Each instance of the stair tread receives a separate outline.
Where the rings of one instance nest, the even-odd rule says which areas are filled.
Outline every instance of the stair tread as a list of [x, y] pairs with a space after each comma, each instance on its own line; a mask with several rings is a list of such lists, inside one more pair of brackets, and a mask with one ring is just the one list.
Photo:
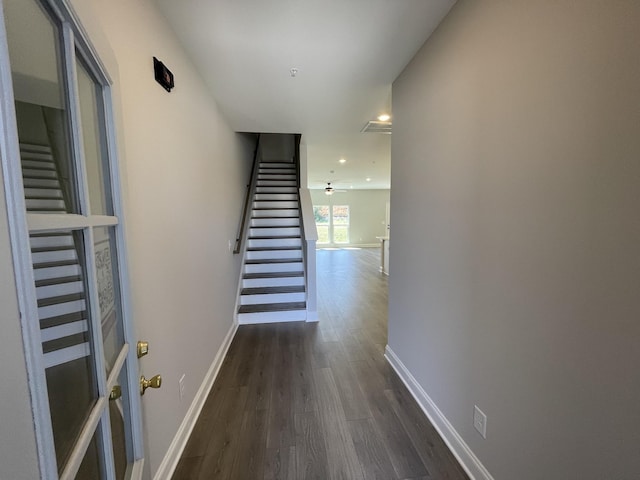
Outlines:
[[251, 252], [260, 251], [277, 251], [296, 250], [300, 250], [303, 248], [300, 246], [277, 246], [273, 247], [251, 247], [247, 248], [247, 251], [253, 251]]
[[253, 265], [264, 264], [269, 264], [292, 263], [302, 263], [302, 258], [270, 258], [268, 259], [246, 259], [245, 264]]
[[73, 234], [70, 232], [42, 232], [40, 233], [30, 233], [30, 237], [35, 238], [39, 238], [55, 236], [70, 236]]
[[294, 272], [272, 272], [250, 273], [246, 273], [243, 275], [243, 279], [252, 279], [275, 278], [292, 278], [305, 276], [303, 271], [296, 271]]
[[255, 229], [274, 228], [280, 228], [278, 229], [287, 228], [301, 228], [297, 225], [293, 226], [294, 225], [289, 226], [285, 225], [263, 225], [257, 226], [253, 225], [255, 226], [250, 226], [251, 229]]
[[66, 213], [66, 208], [62, 207], [57, 208], [51, 207], [31, 207], [27, 208], [28, 213], [29, 212], [62, 212]]
[[75, 248], [74, 245], [64, 245], [60, 246], [40, 247], [36, 247], [31, 249], [32, 253], [36, 253], [59, 251], [72, 250]]
[[75, 265], [79, 265], [79, 262], [76, 260], [62, 260], [64, 261], [59, 261], [45, 262], [34, 264], [33, 267], [34, 269], [47, 268], [65, 266]]
[[75, 293], [53, 297], [38, 299], [38, 307], [42, 307], [66, 303], [79, 300], [84, 300], [84, 293]]
[[260, 240], [279, 239], [292, 239], [301, 238], [300, 235], [285, 235], [279, 236], [273, 235], [271, 236], [251, 236], [247, 238], [250, 240]]
[[[254, 210], [261, 210], [259, 211], [268, 210], [298, 210], [298, 207], [255, 207], [251, 209]], [[262, 217], [260, 218], [264, 218], [266, 217]]]
[[41, 287], [69, 283], [81, 281], [82, 277], [78, 275], [74, 275], [72, 276], [59, 277], [55, 278], [38, 280], [35, 283], [36, 287]]
[[298, 310], [302, 310], [306, 309], [306, 302], [287, 302], [285, 303], [257, 304], [249, 305], [243, 305], [239, 308], [238, 313], [249, 313], [272, 312], [285, 311]]
[[257, 216], [259, 217], [252, 216], [251, 218], [252, 220], [257, 219], [291, 219], [300, 218], [299, 215], [294, 215], [296, 216]]
[[243, 288], [241, 291], [241, 295], [261, 295], [268, 294], [291, 293], [304, 293], [306, 288], [302, 285], [297, 286], [281, 286], [261, 287], [257, 287]]
[[48, 318], [40, 320], [40, 325], [41, 329], [43, 329], [66, 324], [87, 319], [87, 314], [86, 309], [82, 311], [76, 312], [71, 313]]

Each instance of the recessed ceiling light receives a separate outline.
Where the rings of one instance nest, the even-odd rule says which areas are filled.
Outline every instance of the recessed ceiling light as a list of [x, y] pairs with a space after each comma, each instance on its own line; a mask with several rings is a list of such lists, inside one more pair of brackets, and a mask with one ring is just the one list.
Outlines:
[[382, 114], [377, 117], [379, 121], [388, 121], [390, 119], [390, 115], [386, 114]]
[[370, 182], [372, 179], [369, 177], [367, 177], [366, 180], [368, 182]]
[[342, 158], [340, 158], [339, 161], [339, 163], [343, 164], [346, 163], [346, 159]]

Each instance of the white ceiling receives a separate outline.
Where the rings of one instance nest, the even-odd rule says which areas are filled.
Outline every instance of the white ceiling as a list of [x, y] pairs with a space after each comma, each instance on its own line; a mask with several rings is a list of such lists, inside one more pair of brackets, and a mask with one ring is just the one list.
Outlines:
[[[453, 5], [453, 0], [155, 0], [179, 37], [199, 70], [211, 87], [217, 101], [235, 131], [254, 132], [302, 133], [308, 154], [309, 188], [323, 188], [331, 180], [337, 188], [390, 188], [390, 134], [360, 134], [364, 125], [381, 113], [391, 113], [391, 84]], [[290, 68], [298, 68], [297, 77], [290, 76]], [[341, 156], [348, 161], [343, 165], [337, 163]]]

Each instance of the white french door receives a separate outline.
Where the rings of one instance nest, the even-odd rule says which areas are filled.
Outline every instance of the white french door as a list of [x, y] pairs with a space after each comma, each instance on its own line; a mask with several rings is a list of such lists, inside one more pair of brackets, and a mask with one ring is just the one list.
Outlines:
[[1, 107], [3, 179], [6, 187], [14, 257], [39, 456], [41, 476], [48, 479], [117, 480], [141, 477], [143, 454], [138, 368], [127, 298], [125, 250], [110, 92], [110, 79], [64, 0], [0, 0], [5, 19], [0, 16], [0, 75], [3, 99]]

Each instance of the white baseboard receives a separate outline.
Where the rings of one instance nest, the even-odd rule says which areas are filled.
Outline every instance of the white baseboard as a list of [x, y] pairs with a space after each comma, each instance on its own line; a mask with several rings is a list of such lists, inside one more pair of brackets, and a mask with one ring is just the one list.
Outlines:
[[238, 323], [234, 321], [231, 326], [202, 383], [184, 418], [161, 463], [153, 478], [156, 480], [166, 480], [171, 478], [177, 466], [181, 456], [211, 389], [222, 365], [224, 359], [234, 337], [238, 327]]
[[385, 357], [389, 363], [396, 372], [416, 400], [423, 411], [456, 458], [472, 480], [494, 480], [488, 470], [484, 467], [480, 461], [429, 396], [419, 384], [410, 372], [387, 344], [385, 351]]

